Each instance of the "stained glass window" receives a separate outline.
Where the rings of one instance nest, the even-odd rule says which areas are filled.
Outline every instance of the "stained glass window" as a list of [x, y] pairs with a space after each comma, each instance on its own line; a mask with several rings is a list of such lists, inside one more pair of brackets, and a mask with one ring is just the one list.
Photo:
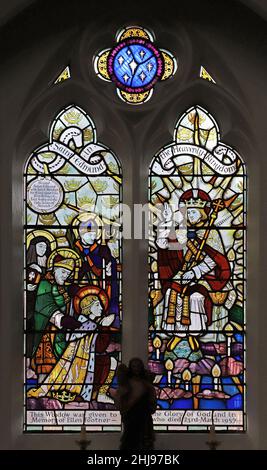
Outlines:
[[54, 84], [57, 84], [62, 82], [71, 78], [70, 66], [66, 66], [61, 72], [58, 76], [54, 82]]
[[120, 430], [120, 416], [113, 399], [117, 385], [115, 373], [121, 358], [121, 269], [120, 213], [122, 176], [119, 161], [112, 151], [97, 141], [96, 128], [91, 118], [79, 106], [71, 105], [62, 110], [51, 124], [48, 142], [35, 149], [26, 163], [24, 176], [25, 188], [25, 312], [24, 316], [25, 342], [25, 431], [80, 431], [82, 425], [93, 431]]
[[122, 29], [117, 33], [116, 38], [117, 45], [110, 49], [105, 49], [96, 55], [94, 62], [95, 71], [98, 77], [106, 81], [113, 81], [116, 85], [117, 93], [120, 98], [127, 103], [136, 105], [145, 103], [151, 98], [156, 82], [165, 80], [176, 74], [177, 62], [172, 53], [164, 49], [159, 49], [154, 43], [154, 39], [153, 35], [149, 30], [139, 26], [129, 26]]
[[219, 431], [242, 431], [246, 429], [245, 410], [245, 360], [246, 244], [246, 171], [241, 158], [235, 150], [220, 140], [219, 128], [213, 116], [199, 106], [193, 106], [182, 115], [175, 128], [173, 142], [161, 149], [155, 156], [151, 164], [149, 180], [150, 219], [149, 278], [149, 368], [154, 374], [159, 409], [154, 416], [154, 428], [165, 431], [206, 431], [212, 424]]
[[199, 77], [205, 80], [207, 80], [211, 82], [212, 83], [216, 84], [216, 81], [214, 79], [207, 70], [206, 68], [201, 65], [199, 73]]

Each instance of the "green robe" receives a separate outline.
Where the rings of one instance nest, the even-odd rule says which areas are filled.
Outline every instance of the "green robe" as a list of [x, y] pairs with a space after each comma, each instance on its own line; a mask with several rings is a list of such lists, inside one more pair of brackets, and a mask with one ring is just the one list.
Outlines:
[[[38, 287], [35, 305], [34, 318], [34, 326], [35, 332], [33, 346], [33, 356], [34, 356], [49, 323], [49, 321], [53, 314], [57, 311], [64, 313], [66, 312], [66, 304], [63, 295], [59, 293], [57, 284], [49, 282], [49, 281], [45, 279], [40, 282]], [[65, 333], [60, 332], [55, 334], [55, 339], [53, 343], [53, 353], [57, 359], [61, 356], [66, 347]]]

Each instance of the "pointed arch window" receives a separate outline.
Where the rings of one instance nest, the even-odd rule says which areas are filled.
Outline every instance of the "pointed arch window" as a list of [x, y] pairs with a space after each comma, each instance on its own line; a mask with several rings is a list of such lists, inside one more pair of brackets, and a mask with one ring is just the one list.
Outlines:
[[174, 131], [174, 140], [159, 151], [152, 160], [149, 177], [149, 196], [152, 230], [149, 251], [149, 368], [154, 373], [158, 402], [158, 408], [154, 420], [156, 429], [166, 431], [207, 431], [212, 424], [220, 431], [242, 431], [246, 429], [245, 396], [245, 358], [246, 246], [246, 171], [243, 161], [235, 150], [221, 141], [218, 124], [208, 111], [199, 106], [194, 106], [186, 111], [179, 119]]
[[79, 431], [83, 425], [91, 431], [120, 430], [120, 415], [111, 396], [116, 389], [115, 371], [121, 359], [121, 262], [122, 250], [119, 232], [121, 227], [118, 218], [120, 212], [122, 176], [120, 163], [112, 151], [104, 145], [98, 142], [96, 128], [90, 116], [77, 105], [70, 105], [60, 111], [50, 126], [49, 141], [33, 151], [25, 166], [24, 176], [25, 198], [25, 306], [24, 313], [25, 351], [25, 414], [24, 431]]

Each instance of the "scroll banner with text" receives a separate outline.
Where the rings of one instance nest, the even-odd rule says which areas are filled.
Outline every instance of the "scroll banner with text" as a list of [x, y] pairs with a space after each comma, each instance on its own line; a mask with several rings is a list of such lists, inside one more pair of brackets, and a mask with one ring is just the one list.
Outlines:
[[104, 146], [97, 144], [89, 144], [78, 154], [63, 143], [61, 142], [53, 141], [52, 143], [38, 149], [38, 154], [34, 155], [31, 161], [33, 168], [39, 172], [44, 173], [44, 165], [38, 157], [38, 155], [47, 152], [53, 152], [57, 154], [56, 158], [52, 162], [48, 162], [46, 165], [48, 168], [49, 172], [53, 173], [57, 171], [67, 162], [71, 163], [76, 169], [88, 175], [100, 175], [106, 171], [107, 167], [103, 157], [99, 152], [108, 150]]
[[178, 165], [192, 163], [192, 157], [196, 157], [218, 174], [223, 175], [232, 175], [236, 173], [238, 166], [239, 159], [238, 154], [233, 151], [224, 144], [220, 144], [214, 149], [212, 153], [203, 148], [193, 144], [172, 144], [167, 147], [158, 154], [151, 170], [156, 174], [161, 175], [165, 174], [170, 175], [174, 172], [177, 165], [173, 160], [177, 156], [181, 156], [181, 161]]

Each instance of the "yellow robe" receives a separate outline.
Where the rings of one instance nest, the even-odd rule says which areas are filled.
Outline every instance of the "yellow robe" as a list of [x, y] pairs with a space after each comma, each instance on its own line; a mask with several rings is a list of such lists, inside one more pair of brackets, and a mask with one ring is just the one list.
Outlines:
[[[43, 384], [38, 389], [30, 389], [27, 394], [27, 396], [37, 398], [47, 396], [53, 396], [57, 399], [57, 394], [51, 392], [66, 391], [76, 395], [80, 394], [85, 383], [88, 370], [88, 365], [94, 363], [95, 358], [94, 345], [97, 334], [95, 333], [90, 333], [78, 340], [70, 342], [59, 360], [45, 380]], [[63, 401], [68, 401], [67, 399]]]

